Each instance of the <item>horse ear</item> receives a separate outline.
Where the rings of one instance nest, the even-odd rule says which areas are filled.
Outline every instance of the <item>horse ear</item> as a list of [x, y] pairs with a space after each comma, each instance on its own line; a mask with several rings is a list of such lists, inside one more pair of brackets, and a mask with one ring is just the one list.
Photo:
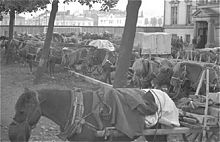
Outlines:
[[30, 89], [26, 87], [24, 89], [24, 93], [30, 92]]

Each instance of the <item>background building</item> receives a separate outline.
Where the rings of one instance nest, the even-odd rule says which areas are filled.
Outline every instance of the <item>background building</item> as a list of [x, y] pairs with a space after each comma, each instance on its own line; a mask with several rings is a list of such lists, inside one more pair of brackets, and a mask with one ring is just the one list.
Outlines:
[[[25, 17], [20, 16], [16, 14], [15, 17], [15, 25], [25, 25]], [[0, 20], [0, 25], [9, 25], [10, 18], [9, 14], [5, 15], [6, 14], [2, 14], [3, 18], [1, 22]]]
[[219, 34], [219, 7], [220, 1], [218, 0], [165, 0], [164, 3], [164, 26], [165, 32], [171, 33], [173, 34], [173, 38], [177, 38], [177, 36], [182, 36], [184, 41], [187, 42], [192, 43], [192, 39], [195, 39], [195, 42], [198, 38], [201, 38], [203, 42], [201, 46], [204, 47], [209, 47], [218, 46], [220, 45], [219, 40], [220, 39]]
[[[71, 15], [69, 10], [65, 11], [61, 11], [57, 12], [56, 17], [54, 24], [56, 26], [93, 26], [94, 24], [94, 20], [91, 18], [83, 16], [76, 16], [72, 14]], [[48, 25], [50, 13], [49, 11], [45, 11], [45, 12], [36, 17], [27, 20], [26, 24], [31, 25]]]

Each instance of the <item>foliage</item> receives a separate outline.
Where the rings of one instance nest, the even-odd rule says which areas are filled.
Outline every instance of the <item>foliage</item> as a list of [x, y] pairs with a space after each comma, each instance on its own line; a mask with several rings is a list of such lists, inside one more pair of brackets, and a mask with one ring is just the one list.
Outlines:
[[92, 8], [92, 5], [96, 3], [102, 4], [101, 5], [101, 10], [106, 11], [107, 11], [112, 8], [115, 7], [119, 0], [64, 0], [64, 3], [74, 2], [78, 2], [82, 5], [86, 5], [90, 7], [88, 8]]
[[148, 18], [145, 18], [145, 24], [148, 25], [149, 23]]
[[152, 17], [150, 23], [153, 25], [151, 26], [156, 26], [157, 22], [157, 18], [156, 17]]
[[51, 3], [50, 2], [50, 0], [5, 0], [0, 2], [0, 10], [1, 14], [3, 12], [6, 14], [12, 9], [16, 11], [16, 13], [19, 13], [17, 14], [24, 12], [35, 12], [40, 9], [45, 9], [47, 4]]
[[162, 17], [158, 18], [158, 23], [161, 27], [162, 25], [162, 18], [160, 18]]

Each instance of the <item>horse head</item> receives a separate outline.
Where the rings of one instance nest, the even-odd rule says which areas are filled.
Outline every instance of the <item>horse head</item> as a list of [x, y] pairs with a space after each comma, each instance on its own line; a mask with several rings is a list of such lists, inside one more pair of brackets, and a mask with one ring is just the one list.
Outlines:
[[13, 121], [9, 126], [9, 139], [12, 141], [28, 141], [30, 137], [31, 129], [36, 125], [40, 118], [41, 114], [40, 103], [38, 97], [37, 92], [32, 91], [28, 89], [25, 89], [24, 93], [21, 95], [16, 103], [15, 108], [15, 114], [13, 120]]
[[179, 90], [184, 83], [185, 79], [186, 81], [187, 70], [187, 66], [183, 63], [178, 63], [174, 66], [173, 70], [173, 74], [171, 78], [170, 83], [173, 87], [174, 85], [174, 92], [178, 93]]
[[173, 74], [173, 69], [168, 67], [162, 67], [159, 71], [159, 72], [151, 82], [153, 87], [155, 88], [159, 88], [163, 85], [167, 85], [170, 84], [170, 81]]

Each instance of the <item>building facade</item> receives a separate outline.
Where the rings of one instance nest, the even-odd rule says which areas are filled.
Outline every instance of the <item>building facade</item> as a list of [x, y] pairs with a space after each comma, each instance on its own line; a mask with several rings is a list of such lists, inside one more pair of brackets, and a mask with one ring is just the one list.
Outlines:
[[[57, 12], [56, 17], [54, 24], [56, 26], [93, 26], [94, 24], [94, 20], [91, 18], [83, 16], [77, 16], [70, 14], [70, 11], [68, 10], [66, 11], [61, 11]], [[47, 11], [38, 16], [31, 19], [27, 20], [27, 24], [30, 25], [48, 25], [50, 14], [50, 13], [51, 12]]]
[[185, 42], [192, 43], [193, 41], [197, 43], [197, 45], [200, 40], [201, 42], [201, 48], [208, 47], [220, 46], [219, 37], [220, 28], [219, 23], [219, 7], [220, 1], [218, 0], [165, 0], [164, 3], [164, 26], [165, 32], [171, 33], [173, 36], [173, 38], [180, 37], [182, 37]]
[[[84, 16], [93, 18], [94, 20], [94, 26], [123, 26], [125, 25], [126, 15], [126, 11], [122, 11], [117, 9], [112, 9], [107, 12], [103, 11], [91, 10], [84, 10], [83, 13]], [[145, 21], [146, 18], [143, 15], [143, 11], [140, 11], [138, 18], [137, 25], [137, 26], [141, 27], [142, 26], [147, 26], [146, 22]]]

